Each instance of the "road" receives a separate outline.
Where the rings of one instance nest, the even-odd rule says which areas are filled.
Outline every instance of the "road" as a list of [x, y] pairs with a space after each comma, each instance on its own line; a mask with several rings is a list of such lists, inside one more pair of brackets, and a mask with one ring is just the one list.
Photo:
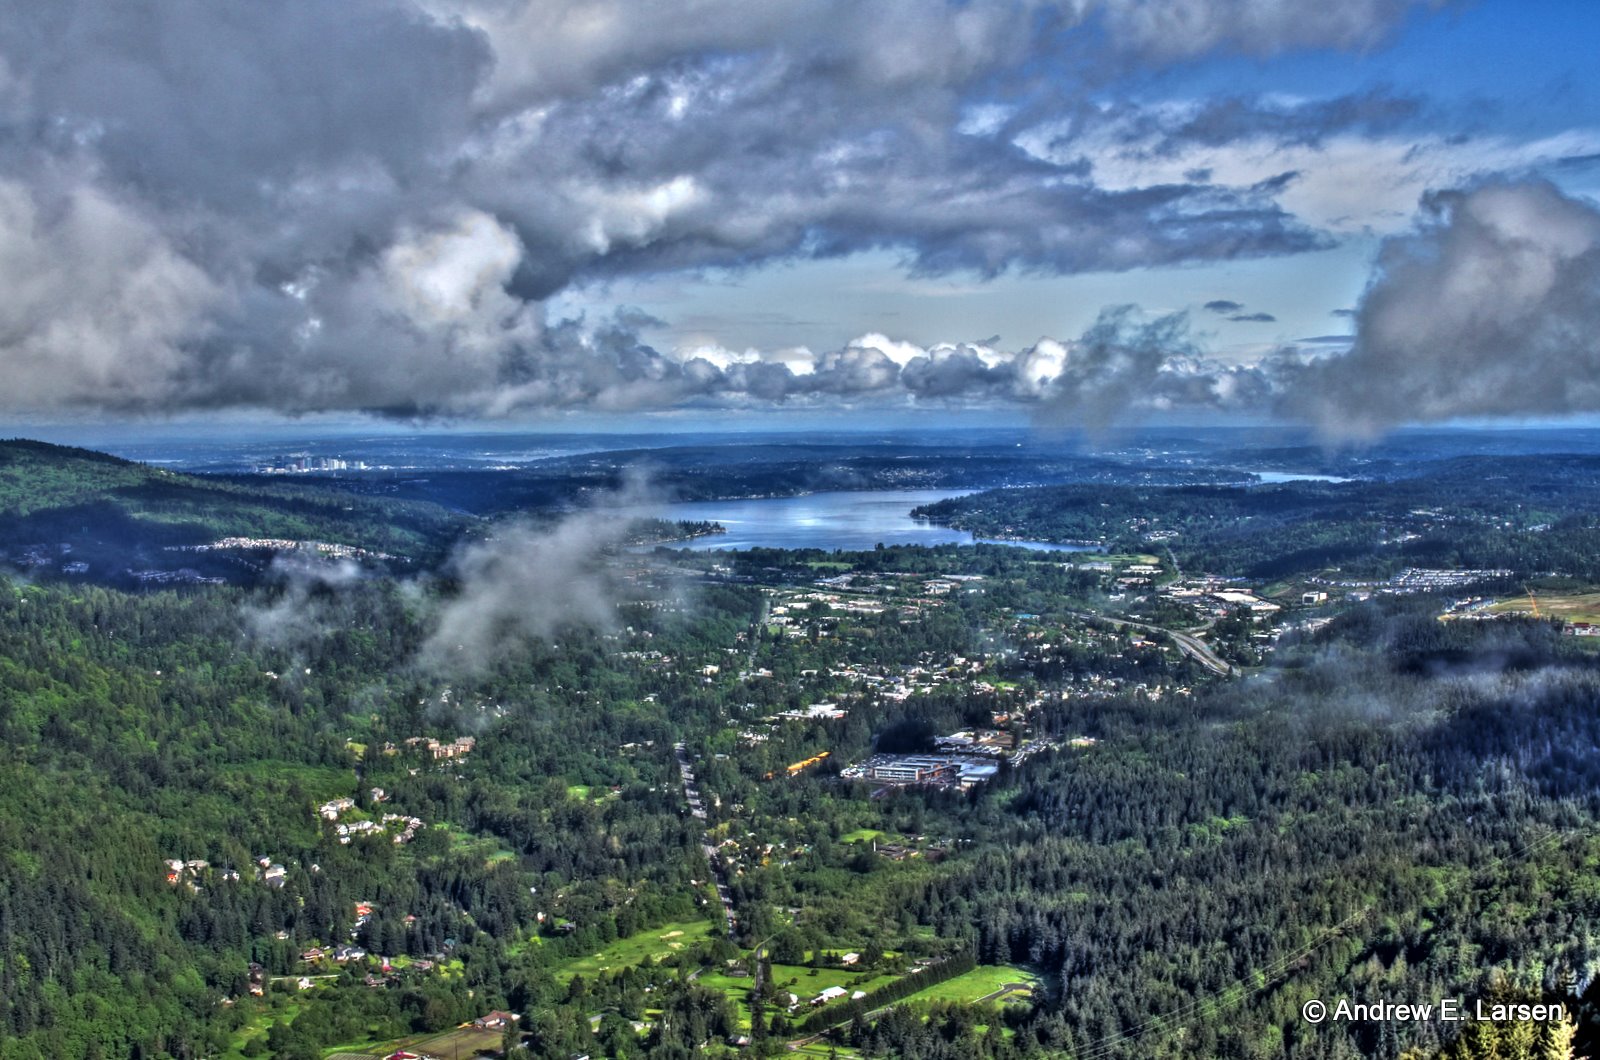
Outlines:
[[993, 1001], [1012, 993], [1026, 992], [1031, 994], [1034, 988], [1031, 984], [1020, 982], [1010, 982], [1002, 984], [999, 989], [976, 999], [975, 1004], [980, 1004]]
[[1170, 636], [1181, 651], [1193, 658], [1207, 669], [1221, 676], [1231, 676], [1235, 668], [1217, 656], [1209, 646], [1191, 634], [1126, 619], [1115, 618], [1095, 613], [1074, 611], [1074, 615], [1086, 619], [1103, 621], [1114, 626], [1135, 628], [1151, 633], [1158, 633]]
[[[719, 859], [710, 830], [702, 832], [701, 844], [726, 918], [728, 938], [733, 941], [738, 921], [726, 876]], [[697, 785], [690, 758], [685, 744], [679, 742], [673, 746], [686, 799], [692, 816], [703, 823], [708, 819]]]

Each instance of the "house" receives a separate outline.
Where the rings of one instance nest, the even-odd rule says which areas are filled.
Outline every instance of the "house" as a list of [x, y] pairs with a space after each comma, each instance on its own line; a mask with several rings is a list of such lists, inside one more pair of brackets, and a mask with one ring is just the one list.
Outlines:
[[860, 961], [860, 954], [855, 952], [844, 953], [840, 958], [840, 964], [847, 966], [854, 965]]
[[836, 986], [831, 986], [826, 988], [810, 1003], [814, 1006], [818, 1006], [847, 995], [846, 989]]
[[502, 1010], [495, 1010], [474, 1020], [472, 1026], [484, 1030], [495, 1030], [502, 1029], [520, 1020], [520, 1015]]

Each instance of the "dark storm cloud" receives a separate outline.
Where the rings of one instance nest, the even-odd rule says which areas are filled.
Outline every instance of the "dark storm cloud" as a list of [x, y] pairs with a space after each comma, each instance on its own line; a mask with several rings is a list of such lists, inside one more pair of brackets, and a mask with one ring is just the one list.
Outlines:
[[[851, 346], [819, 355], [807, 373], [768, 363], [729, 365], [663, 356], [638, 338], [639, 321], [552, 318], [542, 301], [579, 281], [891, 248], [917, 273], [1114, 270], [1305, 251], [1329, 244], [1278, 204], [1289, 175], [1242, 188], [1214, 184], [1209, 173], [1180, 183], [1113, 189], [1097, 185], [1084, 158], [1049, 162], [966, 123], [974, 106], [1030, 115], [1029, 100], [1089, 122], [1099, 120], [1078, 95], [1132, 68], [1221, 49], [1263, 55], [1306, 46], [1361, 47], [1382, 38], [1413, 5], [1397, 0], [1259, 2], [1255, 0], [1115, 0], [752, 4], [730, 0], [420, 0], [130, 0], [0, 4], [0, 363], [12, 408], [150, 411], [248, 406], [288, 411], [371, 409], [399, 413], [503, 414], [526, 408], [659, 406], [720, 396], [739, 401], [1012, 393], [1007, 373], [973, 350], [938, 353], [910, 372], [875, 349]], [[1187, 114], [1163, 135], [1210, 142], [1251, 131], [1370, 126], [1402, 119], [1403, 104], [1375, 97], [1285, 110], [1239, 100]]]
[[91, 157], [112, 183], [136, 188], [152, 201], [188, 205], [198, 200], [227, 213], [283, 202], [298, 182], [320, 183], [379, 171], [396, 185], [419, 179], [443, 156], [454, 151], [468, 127], [471, 94], [494, 61], [484, 37], [464, 27], [429, 20], [407, 5], [371, 0], [308, 0], [286, 3], [208, 3], [201, 0], [62, 0], [46, 4], [10, 3], [0, 21], [0, 51], [12, 86], [12, 129], [38, 146]]

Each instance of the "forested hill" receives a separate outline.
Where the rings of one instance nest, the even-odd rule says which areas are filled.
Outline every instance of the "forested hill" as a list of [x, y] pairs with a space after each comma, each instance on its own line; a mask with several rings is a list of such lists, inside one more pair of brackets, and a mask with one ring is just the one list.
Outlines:
[[208, 548], [228, 538], [322, 543], [367, 553], [374, 559], [408, 564], [425, 563], [441, 554], [469, 520], [430, 502], [356, 496], [325, 483], [273, 482], [251, 479], [218, 479], [171, 472], [92, 451], [25, 440], [0, 441], [0, 564], [41, 576], [84, 578], [115, 583], [219, 577], [231, 581], [248, 580], [263, 564], [270, 549]]
[[1115, 550], [1166, 549], [1187, 569], [1255, 579], [1338, 571], [1349, 577], [1386, 577], [1406, 567], [1505, 568], [1523, 577], [1554, 571], [1588, 579], [1600, 578], [1600, 459], [1584, 455], [1497, 456], [1444, 459], [1407, 477], [1348, 481], [1296, 481], [1250, 485], [1197, 484], [1189, 485], [1076, 484], [992, 490], [926, 505], [913, 514], [987, 537], [1090, 542]]

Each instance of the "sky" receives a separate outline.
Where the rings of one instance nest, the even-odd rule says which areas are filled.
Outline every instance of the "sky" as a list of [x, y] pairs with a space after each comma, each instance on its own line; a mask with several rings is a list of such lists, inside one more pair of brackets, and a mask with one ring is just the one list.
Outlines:
[[0, 45], [0, 418], [22, 423], [384, 418], [419, 423], [752, 422], [811, 416], [846, 422], [1025, 422], [1087, 428], [1203, 418], [1306, 424], [1331, 437], [1372, 437], [1405, 423], [1536, 421], [1600, 413], [1600, 169], [1600, 6], [1581, 0], [795, 0], [782, 6], [723, 0], [63, 0], [5, 4]]

